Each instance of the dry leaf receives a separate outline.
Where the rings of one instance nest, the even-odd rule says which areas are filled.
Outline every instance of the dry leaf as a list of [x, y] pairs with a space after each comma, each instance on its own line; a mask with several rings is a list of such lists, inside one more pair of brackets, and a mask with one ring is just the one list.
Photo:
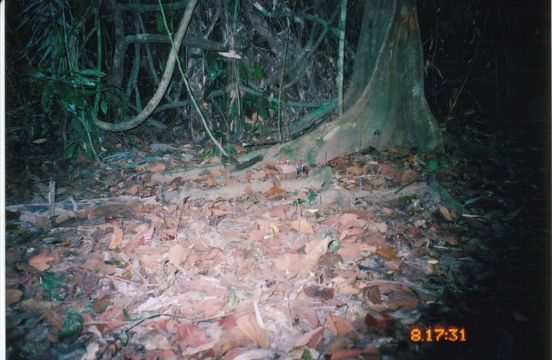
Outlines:
[[260, 327], [252, 315], [246, 315], [237, 319], [235, 327], [223, 333], [219, 342], [219, 348], [217, 352], [219, 356], [229, 351], [230, 349], [238, 347], [244, 347], [252, 344], [253, 343], [262, 348], [267, 348], [270, 344], [268, 336], [265, 330]]
[[358, 216], [355, 214], [350, 213], [346, 213], [342, 215], [341, 214], [340, 221], [341, 224], [345, 229], [357, 226], [361, 226], [358, 221]]
[[183, 264], [184, 266], [189, 268], [194, 267], [196, 263], [200, 260], [200, 257], [198, 253], [193, 249], [188, 249], [190, 250], [188, 254], [185, 259], [184, 263]]
[[300, 302], [294, 306], [292, 310], [292, 315], [294, 319], [299, 319], [309, 325], [309, 327], [317, 327], [320, 325], [320, 321], [316, 312], [316, 308], [309, 303], [305, 304], [301, 304]]
[[443, 236], [439, 236], [439, 240], [444, 242], [450, 245], [458, 245], [459, 242], [458, 241], [454, 236], [449, 235], [445, 235]]
[[259, 325], [256, 320], [253, 316], [249, 315], [237, 319], [237, 327], [246, 337], [254, 342], [258, 346], [262, 348], [267, 348], [270, 344], [267, 332], [262, 328]]
[[109, 246], [109, 250], [119, 249], [121, 247], [123, 240], [123, 230], [118, 226], [117, 226], [113, 228], [114, 232], [111, 238]]
[[306, 333], [299, 337], [294, 344], [294, 347], [301, 347], [306, 346], [310, 348], [315, 348], [322, 338], [324, 327], [320, 326]]
[[283, 175], [295, 174], [297, 173], [297, 169], [295, 165], [289, 164], [281, 164], [279, 165], [278, 166], [279, 172]]
[[332, 159], [328, 162], [331, 167], [336, 167], [339, 165], [346, 163], [346, 158], [343, 156], [338, 156]]
[[439, 204], [437, 204], [438, 207], [441, 214], [445, 220], [449, 221], [449, 222], [454, 220], [452, 215], [449, 210], [445, 207]]
[[282, 199], [285, 197], [286, 191], [282, 188], [280, 182], [274, 178], [273, 182], [273, 186], [267, 190], [266, 194], [269, 199], [273, 200]]
[[418, 175], [416, 171], [411, 169], [408, 169], [402, 172], [400, 182], [402, 185], [407, 184], [414, 181]]
[[376, 219], [376, 217], [372, 211], [363, 210], [359, 209], [349, 209], [344, 212], [357, 215], [359, 219], [361, 219], [371, 221]]
[[243, 146], [239, 145], [235, 145], [234, 148], [237, 154], [241, 154], [239, 155], [246, 153], [247, 151]]
[[[373, 310], [381, 312], [384, 311], [394, 311], [400, 309], [415, 309], [419, 304], [419, 299], [415, 292], [403, 284], [391, 281], [381, 280], [375, 280], [371, 281], [373, 286], [367, 289], [371, 291], [365, 291], [365, 298]], [[373, 291], [377, 292], [377, 296], [369, 292]]]
[[29, 263], [29, 265], [36, 269], [40, 271], [43, 271], [49, 268], [50, 266], [49, 262], [55, 260], [55, 256], [50, 256], [50, 252], [48, 249], [44, 249], [40, 251], [40, 253], [30, 258]]
[[291, 222], [291, 226], [296, 230], [299, 232], [307, 234], [314, 234], [314, 230], [312, 226], [307, 220], [301, 219], [300, 220], [296, 220]]
[[294, 277], [297, 273], [303, 266], [301, 264], [302, 256], [295, 254], [283, 254], [274, 260], [274, 263], [277, 270], [282, 272], [286, 272], [288, 278]]
[[343, 360], [359, 358], [362, 353], [362, 351], [358, 349], [334, 349], [330, 358], [330, 360]]
[[335, 315], [329, 315], [326, 319], [327, 328], [335, 335], [342, 335], [354, 331], [353, 325], [347, 320], [339, 316]]
[[120, 204], [109, 204], [101, 206], [92, 208], [88, 213], [88, 220], [96, 220], [104, 218], [109, 218], [130, 217], [134, 214], [134, 210], [132, 209], [132, 205]]
[[368, 168], [366, 167], [355, 166], [357, 165], [353, 166], [347, 167], [346, 172], [348, 175], [359, 175], [364, 174], [368, 172]]
[[170, 248], [167, 254], [168, 259], [169, 263], [170, 263], [176, 266], [180, 266], [184, 260], [185, 260], [189, 253], [191, 249], [187, 249], [182, 246], [183, 245], [177, 244]]
[[136, 249], [140, 246], [144, 245], [147, 241], [151, 240], [152, 236], [156, 227], [152, 226], [140, 233], [135, 237], [127, 242], [127, 243], [122, 249], [125, 253], [134, 251]]
[[335, 293], [334, 289], [326, 287], [318, 286], [308, 286], [303, 289], [304, 292], [308, 297], [318, 299], [325, 300], [329, 300], [333, 298]]
[[365, 235], [362, 239], [363, 242], [369, 245], [376, 246], [383, 246], [386, 244], [385, 239], [382, 235], [375, 233], [370, 233]]
[[384, 222], [370, 222], [367, 227], [370, 231], [382, 233], [386, 233], [388, 228], [386, 223]]
[[342, 258], [344, 263], [351, 263], [360, 258], [364, 256], [362, 252], [362, 244], [355, 242], [343, 242], [341, 247], [337, 253]]
[[9, 289], [9, 288], [5, 290], [6, 304], [8, 306], [17, 302], [20, 301], [23, 296], [23, 292], [17, 289]]
[[180, 347], [183, 348], [196, 347], [204, 344], [208, 342], [208, 338], [206, 336], [197, 326], [190, 324], [177, 324], [176, 332]]
[[254, 192], [251, 186], [249, 185], [247, 185], [244, 189], [243, 195], [245, 198], [249, 198], [249, 197], [253, 196]]
[[100, 298], [93, 301], [92, 305], [97, 314], [101, 314], [102, 313], [111, 305], [113, 305], [113, 300], [110, 296], [105, 295], [104, 296]]
[[56, 224], [60, 224], [69, 219], [71, 216], [65, 213], [63, 213], [56, 216], [54, 221]]
[[383, 164], [380, 168], [380, 174], [384, 176], [389, 177], [396, 181], [400, 181], [400, 173], [392, 166], [387, 164]]
[[216, 179], [212, 177], [208, 177], [207, 180], [207, 186], [209, 187], [213, 187], [217, 185], [217, 183]]
[[152, 164], [149, 169], [151, 172], [156, 173], [161, 172], [166, 170], [166, 166], [164, 164], [158, 163], [154, 163], [156, 164]]
[[307, 277], [315, 266], [317, 266], [319, 259], [323, 255], [327, 252], [328, 246], [331, 240], [330, 237], [326, 237], [321, 240], [314, 240], [309, 242], [305, 247], [305, 251], [306, 255], [302, 257], [302, 261], [296, 266], [299, 266], [299, 270], [298, 275], [302, 278]]
[[100, 348], [98, 344], [94, 342], [89, 344], [88, 344], [86, 348], [86, 352], [81, 358], [81, 360], [95, 360], [98, 358], [96, 354], [99, 350]]
[[398, 259], [397, 252], [395, 248], [387, 246], [382, 246], [384, 247], [378, 247], [376, 251], [376, 255], [377, 255], [383, 259], [389, 261]]
[[130, 195], [134, 195], [137, 194], [139, 190], [139, 185], [137, 184], [132, 185], [128, 190], [128, 192]]

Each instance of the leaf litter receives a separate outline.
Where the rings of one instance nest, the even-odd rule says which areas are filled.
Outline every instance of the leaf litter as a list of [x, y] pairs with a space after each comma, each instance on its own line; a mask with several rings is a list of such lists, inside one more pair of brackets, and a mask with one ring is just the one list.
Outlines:
[[[13, 350], [31, 358], [47, 352], [50, 356], [89, 359], [155, 358], [292, 359], [327, 357], [334, 359], [356, 358], [375, 359], [400, 357], [399, 347], [418, 354], [417, 345], [408, 340], [409, 326], [440, 323], [463, 326], [446, 315], [454, 312], [448, 294], [474, 289], [492, 251], [479, 238], [488, 234], [489, 224], [484, 217], [465, 217], [440, 191], [435, 191], [424, 176], [433, 170], [408, 149], [392, 149], [387, 152], [368, 151], [330, 160], [327, 168], [319, 169], [288, 163], [258, 163], [254, 168], [234, 173], [217, 164], [208, 164], [208, 169], [182, 171], [195, 164], [173, 152], [169, 161], [136, 162], [144, 156], [129, 154], [89, 170], [88, 176], [73, 177], [72, 190], [68, 197], [56, 204], [57, 219], [49, 220], [45, 203], [8, 206], [9, 218], [7, 253], [13, 255], [6, 262], [7, 332]], [[472, 207], [484, 202], [486, 198], [473, 195], [464, 202]], [[69, 234], [64, 241], [43, 241], [53, 234]], [[457, 309], [467, 317], [470, 311]], [[524, 320], [523, 312], [515, 315]]]

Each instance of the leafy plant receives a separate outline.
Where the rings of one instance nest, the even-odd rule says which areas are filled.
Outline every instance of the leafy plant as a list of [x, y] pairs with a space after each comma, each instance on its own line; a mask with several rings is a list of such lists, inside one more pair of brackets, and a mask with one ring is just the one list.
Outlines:
[[65, 285], [64, 280], [62, 276], [57, 276], [53, 274], [49, 273], [45, 273], [41, 280], [41, 286], [46, 292], [49, 298], [58, 301], [62, 301], [64, 298], [59, 290]]
[[[87, 59], [86, 44], [90, 38], [90, 20], [96, 19], [96, 32], [100, 32], [99, 15], [100, 1], [94, 1], [84, 4], [67, 0], [39, 1], [33, 1], [24, 9], [18, 29], [26, 28], [31, 32], [23, 54], [28, 59], [29, 67], [27, 80], [31, 89], [37, 89], [43, 116], [37, 117], [27, 125], [31, 139], [37, 134], [42, 137], [49, 134], [63, 140], [64, 154], [66, 158], [77, 156], [82, 152], [91, 157], [95, 157], [94, 147], [99, 141], [99, 135], [94, 124], [99, 107], [105, 115], [108, 110], [108, 103], [100, 98], [100, 82], [106, 75], [99, 70], [81, 66], [89, 63], [91, 59]], [[99, 48], [101, 39], [97, 41]], [[101, 58], [98, 54], [98, 64]], [[37, 57], [36, 53], [42, 55]]]
[[449, 161], [447, 157], [444, 156], [440, 156], [436, 158], [431, 158], [428, 163], [428, 169], [430, 172], [434, 172], [438, 170], [439, 169], [444, 169], [448, 167], [449, 165]]
[[63, 341], [73, 342], [81, 335], [82, 328], [84, 321], [82, 316], [77, 310], [70, 308], [67, 313], [66, 317], [64, 320], [63, 328], [59, 331], [59, 339]]

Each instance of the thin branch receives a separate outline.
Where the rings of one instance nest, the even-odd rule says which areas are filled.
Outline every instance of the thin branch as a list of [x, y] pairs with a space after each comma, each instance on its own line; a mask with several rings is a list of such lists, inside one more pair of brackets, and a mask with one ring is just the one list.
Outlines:
[[344, 111], [344, 96], [343, 92], [344, 80], [344, 58], [345, 36], [346, 25], [347, 9], [347, 0], [341, 0], [340, 3], [339, 33], [339, 45], [337, 69], [338, 71], [337, 77], [338, 97], [338, 104], [339, 116], [342, 116]]
[[[190, 36], [186, 36], [183, 40], [183, 45], [187, 47], [199, 48], [211, 51], [226, 51], [227, 47], [224, 46], [214, 41], [198, 37]], [[138, 43], [168, 43], [170, 42], [165, 35], [144, 33], [142, 34], [128, 35], [124, 38], [127, 44]]]
[[[152, 4], [116, 4], [121, 10], [128, 11], [142, 12], [155, 11], [159, 9], [158, 5]], [[176, 10], [181, 9], [186, 7], [191, 0], [183, 0], [185, 1], [180, 1], [163, 5], [166, 10]]]
[[[178, 69], [188, 92], [191, 101], [199, 115], [205, 129], [209, 136], [213, 142], [219, 149], [223, 155], [230, 159], [233, 159], [223, 148], [220, 144], [214, 137], [209, 128], [207, 124], [204, 116], [200, 109], [198, 104], [191, 90], [191, 88], [183, 70], [180, 60], [177, 56], [176, 61]], [[160, 6], [164, 26], [171, 43], [172, 49], [172, 53], [176, 53], [177, 49], [175, 43], [168, 27], [167, 21], [161, 0], [158, 0], [159, 8]], [[187, 13], [191, 6], [190, 16], [198, 0], [190, 0], [190, 7], [187, 8]]]
[[128, 121], [116, 124], [100, 121], [96, 121], [96, 125], [102, 129], [112, 131], [124, 131], [136, 127], [149, 117], [157, 106], [166, 91], [173, 73], [178, 54], [178, 50], [181, 46], [184, 35], [189, 25], [194, 8], [198, 0], [191, 0], [182, 18], [172, 44], [171, 50], [168, 57], [164, 73], [159, 85], [154, 94], [142, 111], [133, 118]]

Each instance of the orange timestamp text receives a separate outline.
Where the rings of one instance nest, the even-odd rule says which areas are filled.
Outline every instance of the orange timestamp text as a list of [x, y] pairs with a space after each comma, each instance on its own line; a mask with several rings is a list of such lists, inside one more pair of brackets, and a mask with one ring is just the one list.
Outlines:
[[413, 342], [420, 343], [424, 342], [428, 343], [435, 342], [467, 342], [467, 333], [465, 328], [452, 326], [436, 326], [424, 327], [412, 326], [409, 331], [409, 340]]

